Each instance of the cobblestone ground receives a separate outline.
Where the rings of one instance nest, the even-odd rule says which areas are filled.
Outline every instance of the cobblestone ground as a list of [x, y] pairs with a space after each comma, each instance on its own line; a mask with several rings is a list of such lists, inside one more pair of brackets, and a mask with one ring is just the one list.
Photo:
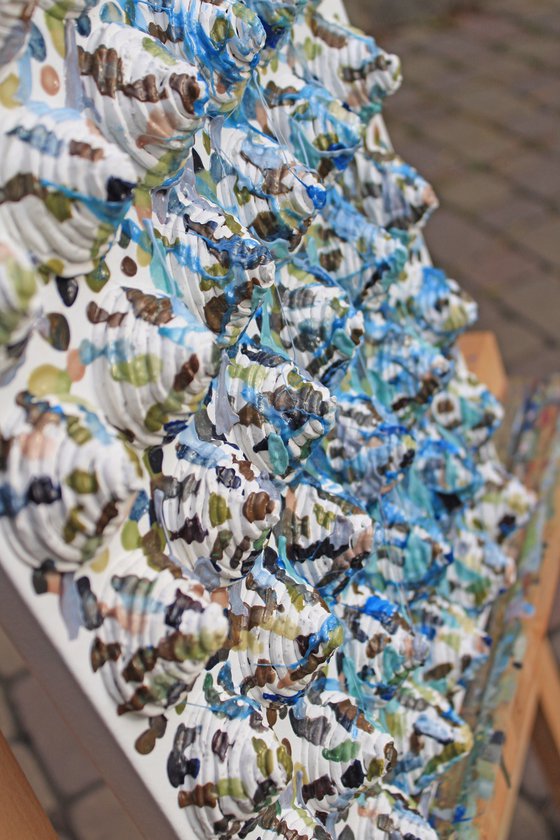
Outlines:
[[496, 331], [510, 375], [537, 375], [560, 370], [560, 83], [560, 7], [557, 0], [487, 0], [481, 4], [485, 11], [461, 15], [443, 25], [405, 27], [382, 37], [383, 47], [402, 56], [405, 82], [401, 90], [385, 105], [386, 118], [396, 149], [433, 183], [442, 205], [427, 226], [426, 234], [435, 262], [457, 279], [480, 303], [480, 327]]
[[[440, 25], [405, 27], [384, 34], [382, 44], [403, 57], [405, 86], [386, 106], [387, 121], [397, 150], [433, 183], [443, 205], [428, 225], [427, 236], [435, 261], [474, 295], [480, 304], [480, 326], [497, 332], [510, 375], [539, 375], [560, 369], [560, 46], [560, 8], [557, 0], [487, 0], [481, 12], [464, 14]], [[19, 656], [0, 631], [0, 726], [62, 840], [140, 840], [140, 836]], [[545, 785], [534, 757], [530, 754], [511, 840], [552, 840], [560, 837], [560, 821], [544, 791]], [[560, 653], [560, 620], [557, 616], [554, 642]]]

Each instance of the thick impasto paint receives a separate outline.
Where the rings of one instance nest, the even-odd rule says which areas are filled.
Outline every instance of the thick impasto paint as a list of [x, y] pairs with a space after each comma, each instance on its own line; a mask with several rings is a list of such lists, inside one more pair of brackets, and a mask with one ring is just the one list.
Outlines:
[[394, 152], [381, 117], [383, 102], [401, 84], [400, 61], [346, 23], [341, 9], [303, 0], [9, 0], [0, 21], [0, 445], [0, 531], [3, 564], [26, 564], [37, 597], [58, 599], [68, 637], [56, 639], [60, 648], [87, 632], [90, 659], [81, 663], [112, 700], [112, 720], [144, 719], [134, 744], [138, 764], [167, 751], [157, 766], [174, 797], [182, 837], [308, 840], [435, 840], [429, 821], [429, 794], [450, 765], [470, 751], [472, 736], [460, 713], [462, 697], [492, 643], [481, 629], [490, 606], [516, 573], [506, 540], [529, 516], [534, 499], [500, 464], [490, 440], [503, 414], [495, 398], [466, 368], [454, 341], [476, 318], [476, 304], [430, 260], [421, 232], [438, 202], [429, 184]]

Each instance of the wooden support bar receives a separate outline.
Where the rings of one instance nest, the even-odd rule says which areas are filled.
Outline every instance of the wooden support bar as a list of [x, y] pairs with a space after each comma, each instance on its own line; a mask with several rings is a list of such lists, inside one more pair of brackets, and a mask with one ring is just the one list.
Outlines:
[[0, 732], [0, 840], [57, 840], [57, 836], [19, 765], [4, 738]]
[[539, 507], [533, 521], [517, 541], [519, 578], [514, 588], [494, 605], [488, 631], [494, 640], [493, 652], [467, 693], [462, 712], [475, 733], [475, 746], [470, 756], [447, 773], [439, 786], [435, 811], [439, 836], [444, 840], [504, 840], [508, 837], [529, 744], [532, 740], [543, 763], [554, 795], [560, 800], [560, 677], [547, 636], [551, 612], [560, 577], [560, 376], [535, 385], [520, 393], [522, 410], [519, 423], [510, 423], [508, 438], [512, 445], [512, 467], [524, 483], [539, 493]]
[[[560, 702], [560, 680], [553, 654], [546, 636], [552, 607], [560, 576], [560, 485], [554, 494], [554, 510], [556, 514], [550, 521], [546, 533], [546, 547], [538, 580], [532, 588], [529, 599], [534, 611], [533, 616], [527, 620], [526, 637], [526, 649], [515, 695], [504, 716], [498, 721], [506, 737], [503, 752], [503, 765], [507, 773], [507, 779], [503, 771], [497, 775], [494, 793], [478, 823], [481, 837], [490, 840], [506, 840], [509, 834], [519, 788], [524, 768], [528, 748], [536, 723], [541, 726], [539, 734], [542, 738], [543, 726], [547, 727], [550, 736], [557, 738], [560, 746], [560, 720], [558, 714]], [[556, 757], [556, 764], [560, 767], [560, 751]]]

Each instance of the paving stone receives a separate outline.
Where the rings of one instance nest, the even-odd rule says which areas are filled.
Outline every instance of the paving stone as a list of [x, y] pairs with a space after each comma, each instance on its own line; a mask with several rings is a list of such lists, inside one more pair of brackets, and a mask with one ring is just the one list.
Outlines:
[[480, 216], [492, 229], [514, 237], [519, 231], [531, 229], [546, 222], [550, 216], [550, 212], [543, 201], [525, 196], [521, 197], [518, 191], [515, 191], [508, 186], [507, 191], [502, 201], [498, 204], [491, 204], [479, 210]]
[[104, 786], [79, 799], [70, 811], [70, 820], [78, 840], [142, 840], [142, 836], [108, 788]]
[[407, 143], [411, 143], [414, 142], [414, 138], [410, 133], [408, 126], [403, 123], [399, 123], [398, 121], [393, 121], [391, 132], [391, 140], [394, 146], [400, 150], [406, 147]]
[[7, 678], [11, 678], [17, 674], [26, 670], [26, 664], [17, 651], [2, 628], [0, 626], [0, 676]]
[[461, 177], [455, 178], [440, 187], [440, 197], [443, 203], [448, 202], [449, 206], [459, 207], [460, 209], [472, 212], [479, 211], [480, 207], [490, 208], [501, 205], [512, 193], [504, 179], [490, 173], [474, 172], [465, 172]]
[[554, 147], [558, 150], [559, 125], [560, 118], [557, 114], [547, 109], [543, 106], [537, 100], [534, 106], [531, 102], [526, 102], [524, 107], [529, 107], [531, 111], [531, 115], [530, 119], [518, 119], [510, 122], [509, 126], [511, 131], [526, 141], [543, 146]]
[[434, 55], [427, 51], [423, 51], [418, 53], [406, 53], [400, 56], [403, 68], [403, 72], [408, 84], [413, 90], [418, 83], [423, 88], [430, 85], [430, 83], [437, 83], [449, 68], [440, 56]]
[[532, 34], [532, 33], [525, 31], [522, 36], [510, 44], [512, 53], [521, 57], [526, 61], [535, 65], [538, 69], [542, 64], [546, 68], [552, 70], [556, 70], [560, 68], [560, 53], [557, 40], [549, 38], [549, 33], [540, 32]]
[[522, 377], [536, 378], [540, 378], [560, 372], [560, 353], [559, 349], [549, 350], [542, 345], [530, 353], [525, 353], [520, 357], [515, 357], [508, 362], [508, 369], [510, 374]]
[[560, 107], [558, 85], [546, 77], [543, 72], [538, 78], [532, 90], [532, 96], [546, 107], [549, 107], [557, 111]]
[[[405, 80], [404, 84], [390, 97], [386, 101], [384, 105], [384, 114], [396, 115], [398, 117], [399, 114], [406, 114], [410, 108], [419, 108], [419, 92], [411, 88], [409, 84]], [[391, 45], [386, 43], [385, 47], [391, 50]]]
[[[430, 26], [413, 24], [406, 25], [408, 26], [397, 28], [388, 28], [385, 30], [387, 37], [391, 36], [394, 39], [399, 51], [405, 51], [411, 54], [419, 50], [425, 49], [426, 43], [433, 31]], [[375, 10], [371, 10], [371, 25], [375, 30]], [[350, 0], [350, 4], [347, 8], [350, 10], [357, 0]], [[361, 4], [363, 0], [358, 0]]]
[[416, 168], [422, 176], [432, 183], [437, 193], [439, 185], [463, 172], [456, 156], [436, 148], [423, 141], [407, 135], [396, 148], [399, 154], [405, 161]]
[[518, 232], [517, 237], [520, 242], [528, 249], [532, 251], [535, 255], [557, 267], [560, 268], [560, 214], [550, 214], [545, 223], [529, 229], [523, 229]]
[[17, 733], [17, 725], [11, 709], [7, 693], [4, 687], [0, 685], [0, 731], [6, 740], [14, 739]]
[[462, 95], [461, 100], [461, 107], [470, 113], [486, 119], [493, 123], [500, 123], [509, 133], [509, 126], [518, 121], [519, 117], [525, 106], [522, 95], [511, 92], [502, 84], [494, 84], [487, 81], [483, 90], [473, 92], [468, 98]]
[[[388, 106], [390, 102], [395, 102], [396, 106], [394, 118], [405, 123], [417, 133], [425, 131], [426, 126], [434, 122], [441, 122], [451, 118], [453, 109], [452, 102], [431, 94], [429, 89], [418, 90], [418, 95], [415, 104], [402, 107], [397, 94], [386, 102]], [[392, 112], [386, 111], [387, 115]]]
[[421, 92], [434, 98], [442, 106], [456, 109], [462, 91], [472, 78], [472, 72], [468, 66], [462, 63], [461, 56], [443, 58], [435, 55], [434, 59], [439, 65], [438, 70], [428, 74], [423, 73], [421, 69], [415, 70], [414, 79], [414, 84]]
[[510, 56], [511, 60], [515, 61], [525, 69], [521, 77], [515, 80], [513, 87], [517, 90], [527, 94], [529, 97], [528, 104], [533, 107], [540, 106], [546, 107], [549, 104], [546, 98], [550, 90], [549, 81], [542, 72], [536, 73], [527, 71], [527, 65], [518, 57]]
[[[453, 21], [445, 30], [438, 32], [437, 37], [430, 38], [430, 51], [435, 55], [439, 55], [442, 59], [452, 62], [455, 67], [462, 65], [468, 76], [470, 78], [479, 71], [483, 58], [488, 55], [487, 47], [483, 44], [465, 36], [459, 21]], [[476, 62], [472, 61], [476, 52]]]
[[531, 194], [536, 194], [548, 199], [558, 200], [559, 184], [560, 158], [555, 155], [547, 155], [537, 151], [525, 150], [494, 161], [495, 168], [504, 174], [514, 183], [525, 189]]
[[12, 693], [12, 700], [16, 704], [20, 717], [35, 750], [49, 770], [50, 776], [57, 788], [65, 795], [74, 795], [100, 778], [90, 760], [77, 741], [72, 731], [67, 725], [56, 708], [33, 677], [28, 676], [16, 685]]
[[477, 67], [478, 76], [484, 78], [487, 82], [489, 79], [494, 83], [501, 83], [509, 91], [513, 91], [524, 90], [523, 84], [528, 78], [532, 78], [532, 74], [528, 74], [526, 63], [518, 56], [509, 52], [500, 51], [495, 49], [489, 48], [489, 60]]
[[462, 15], [460, 22], [461, 32], [465, 38], [474, 38], [478, 41], [489, 42], [508, 42], [510, 39], [515, 38], [519, 35], [519, 24], [518, 22], [496, 14], [486, 13], [484, 9], [481, 14]]
[[532, 800], [536, 802], [545, 800], [547, 795], [547, 781], [542, 771], [541, 766], [533, 747], [529, 744], [521, 785], [521, 789], [522, 793]]
[[557, 840], [560, 836], [560, 808], [556, 806], [551, 798], [546, 801], [543, 807], [543, 812], [546, 819], [552, 832], [553, 837]]
[[475, 285], [491, 292], [496, 296], [507, 295], [510, 289], [523, 282], [530, 282], [531, 277], [542, 276], [537, 262], [521, 254], [505, 244], [494, 239], [491, 246], [476, 254], [476, 264], [470, 269], [469, 275]]
[[[460, 63], [463, 59], [457, 58], [453, 68], [448, 69], [439, 79], [439, 88], [434, 84], [425, 87], [426, 91], [429, 92], [434, 96], [444, 97], [449, 100], [449, 104], [456, 111], [462, 109], [462, 104], [464, 91], [477, 85], [484, 85], [486, 80], [483, 74], [473, 73], [473, 67], [467, 63], [463, 65]], [[476, 63], [477, 66], [484, 66], [486, 59], [481, 54]]]
[[532, 18], [534, 22], [541, 27], [541, 31], [546, 32], [549, 36], [553, 33], [557, 35], [560, 34], [560, 17], [558, 13], [558, 9], [557, 4], [550, 4], [548, 11], [542, 11], [542, 13], [538, 13]]
[[482, 252], [487, 252], [495, 243], [495, 237], [480, 227], [466, 219], [458, 213], [445, 207], [441, 207], [433, 216], [426, 229], [426, 239], [437, 261], [453, 265], [455, 267], [462, 267], [467, 271], [473, 258]]
[[528, 8], [527, 0], [492, 0], [492, 7], [494, 11], [499, 10], [505, 11], [509, 17], [518, 16], [526, 20], [530, 9], [532, 15], [537, 15], [539, 10], [545, 10], [549, 7], [546, 0], [531, 0], [531, 4]]
[[[527, 316], [553, 338], [560, 339], [560, 283], [549, 276], [541, 276], [528, 279], [512, 290], [508, 290], [507, 299], [508, 306], [522, 315]], [[560, 371], [560, 348], [558, 354], [558, 366]]]
[[505, 158], [512, 154], [522, 152], [517, 141], [509, 132], [502, 132], [471, 119], [462, 114], [455, 114], [447, 119], [436, 119], [422, 126], [422, 129], [433, 142], [440, 143], [462, 155], [463, 159], [484, 162], [492, 161], [498, 158]]
[[29, 746], [19, 742], [10, 742], [9, 745], [16, 760], [20, 766], [41, 805], [47, 814], [55, 810], [57, 806], [57, 800], [50, 784], [45, 774]]
[[538, 332], [532, 325], [514, 317], [500, 306], [500, 301], [496, 302], [477, 294], [475, 289], [471, 291], [479, 303], [479, 320], [477, 324], [477, 329], [492, 330], [496, 335], [508, 374], [512, 375], [522, 375], [523, 368], [529, 362], [535, 363], [544, 357], [546, 349]]
[[539, 840], [555, 840], [550, 833], [547, 823], [545, 819], [537, 807], [531, 804], [525, 799], [521, 797], [518, 800], [513, 818], [511, 831], [509, 840]]

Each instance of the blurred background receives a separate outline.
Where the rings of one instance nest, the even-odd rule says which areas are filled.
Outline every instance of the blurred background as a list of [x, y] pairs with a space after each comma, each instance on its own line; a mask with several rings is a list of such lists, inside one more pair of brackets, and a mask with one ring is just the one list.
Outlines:
[[432, 182], [442, 204], [425, 230], [434, 259], [480, 302], [480, 328], [495, 330], [510, 375], [541, 375], [560, 370], [560, 4], [555, 0], [349, 0], [346, 4], [352, 23], [373, 34], [383, 48], [402, 57], [404, 80], [401, 90], [385, 102], [384, 115], [397, 152]]
[[[352, 22], [371, 33], [384, 48], [401, 56], [405, 80], [402, 88], [385, 106], [385, 116], [397, 151], [432, 183], [442, 203], [425, 231], [435, 262], [461, 283], [480, 303], [480, 327], [496, 332], [510, 376], [540, 376], [560, 369], [560, 0], [346, 0]], [[26, 666], [0, 630], [0, 726], [62, 840], [140, 840], [140, 836]], [[557, 784], [547, 784], [535, 755], [530, 751], [510, 840], [560, 840], [560, 767], [556, 768]], [[560, 603], [557, 599], [550, 632], [556, 655], [560, 658]]]
[[[442, 205], [427, 224], [426, 237], [435, 263], [458, 281], [479, 303], [479, 328], [495, 331], [509, 376], [538, 377], [560, 371], [560, 2], [553, 0], [345, 0], [351, 22], [372, 34], [383, 48], [400, 56], [403, 65], [404, 85], [384, 106], [384, 114], [396, 151], [432, 183]], [[547, 782], [534, 751], [530, 749], [509, 840], [559, 840], [560, 836], [560, 766], [549, 769]], [[560, 598], [556, 599], [550, 630], [551, 641], [560, 663]]]

